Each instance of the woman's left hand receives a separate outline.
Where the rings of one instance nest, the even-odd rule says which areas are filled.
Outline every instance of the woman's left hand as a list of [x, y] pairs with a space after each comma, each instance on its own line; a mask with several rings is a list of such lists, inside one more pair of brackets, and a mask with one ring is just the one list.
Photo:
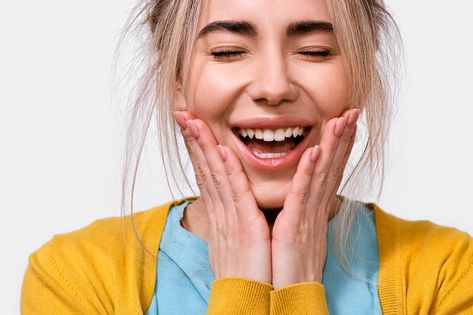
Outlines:
[[272, 231], [272, 282], [275, 290], [290, 284], [311, 281], [322, 282], [322, 272], [326, 257], [327, 247], [326, 235], [330, 213], [336, 202], [336, 194], [342, 179], [344, 170], [353, 146], [356, 132], [356, 123], [360, 113], [358, 109], [352, 109], [346, 111], [341, 117], [332, 119], [327, 122], [319, 145], [305, 151], [300, 161], [282, 210], [276, 218]]

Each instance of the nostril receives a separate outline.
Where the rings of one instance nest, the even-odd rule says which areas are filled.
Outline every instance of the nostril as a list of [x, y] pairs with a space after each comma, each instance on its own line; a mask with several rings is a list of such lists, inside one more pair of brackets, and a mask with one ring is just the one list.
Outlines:
[[282, 99], [276, 100], [272, 100], [265, 98], [261, 98], [257, 100], [254, 102], [263, 103], [267, 105], [270, 105], [275, 106], [287, 100]]
[[294, 103], [297, 99], [299, 94], [299, 90], [295, 85], [290, 82], [286, 80], [280, 80], [276, 78], [270, 74], [266, 74], [264, 79], [256, 81], [248, 87], [248, 94], [254, 102], [261, 105], [278, 106], [282, 104], [289, 103]]

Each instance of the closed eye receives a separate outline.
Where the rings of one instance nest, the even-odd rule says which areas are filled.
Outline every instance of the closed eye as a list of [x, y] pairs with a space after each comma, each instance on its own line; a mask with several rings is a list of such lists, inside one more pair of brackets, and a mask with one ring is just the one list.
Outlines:
[[312, 58], [326, 58], [330, 56], [331, 56], [332, 52], [329, 50], [309, 50], [307, 51], [299, 51], [298, 54]]
[[[236, 50], [226, 49], [224, 50], [218, 50], [210, 52], [210, 54], [214, 60], [225, 60], [237, 58], [242, 56], [247, 52], [243, 50]], [[324, 59], [329, 57], [332, 55], [332, 51], [328, 49], [324, 49], [322, 50], [306, 50], [295, 52], [300, 55], [301, 55], [310, 59]]]
[[239, 57], [240, 57], [247, 52], [244, 51], [242, 50], [220, 50], [216, 51], [212, 51], [210, 54], [215, 60], [221, 60], [234, 58]]

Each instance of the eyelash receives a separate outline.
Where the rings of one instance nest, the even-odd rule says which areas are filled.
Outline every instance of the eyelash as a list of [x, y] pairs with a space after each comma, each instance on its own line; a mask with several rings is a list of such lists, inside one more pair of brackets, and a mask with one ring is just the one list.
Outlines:
[[[213, 51], [209, 54], [216, 60], [221, 60], [241, 57], [242, 55], [246, 53], [246, 51], [240, 50], [221, 50], [217, 51]], [[327, 58], [332, 55], [332, 51], [328, 49], [323, 49], [325, 50], [317, 50], [311, 51], [313, 50], [295, 52], [297, 53], [295, 54], [299, 54], [305, 57], [307, 57], [313, 59], [320, 59]]]
[[332, 51], [328, 49], [324, 49], [322, 50], [315, 50], [301, 51], [297, 52], [297, 53], [310, 58], [315, 58], [319, 59], [322, 58], [326, 58], [332, 55]]
[[240, 57], [245, 53], [245, 51], [239, 50], [221, 50], [217, 51], [213, 51], [210, 53], [212, 57], [216, 60], [221, 59], [227, 59], [231, 58]]

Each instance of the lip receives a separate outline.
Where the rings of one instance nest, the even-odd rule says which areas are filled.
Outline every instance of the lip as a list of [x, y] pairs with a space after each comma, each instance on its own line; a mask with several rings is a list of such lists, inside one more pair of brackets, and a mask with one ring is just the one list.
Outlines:
[[305, 133], [304, 139], [290, 152], [282, 157], [270, 158], [259, 158], [240, 140], [239, 136], [236, 132], [232, 132], [236, 140], [237, 146], [241, 152], [244, 159], [253, 167], [257, 169], [269, 171], [276, 171], [284, 169], [297, 164], [303, 153], [307, 148], [310, 140], [310, 135], [314, 125], [309, 124], [307, 120], [296, 118], [280, 118], [276, 119], [264, 118], [253, 118], [233, 124], [234, 128], [274, 129], [283, 127], [294, 126], [303, 126], [305, 130], [310, 129], [309, 131]]

